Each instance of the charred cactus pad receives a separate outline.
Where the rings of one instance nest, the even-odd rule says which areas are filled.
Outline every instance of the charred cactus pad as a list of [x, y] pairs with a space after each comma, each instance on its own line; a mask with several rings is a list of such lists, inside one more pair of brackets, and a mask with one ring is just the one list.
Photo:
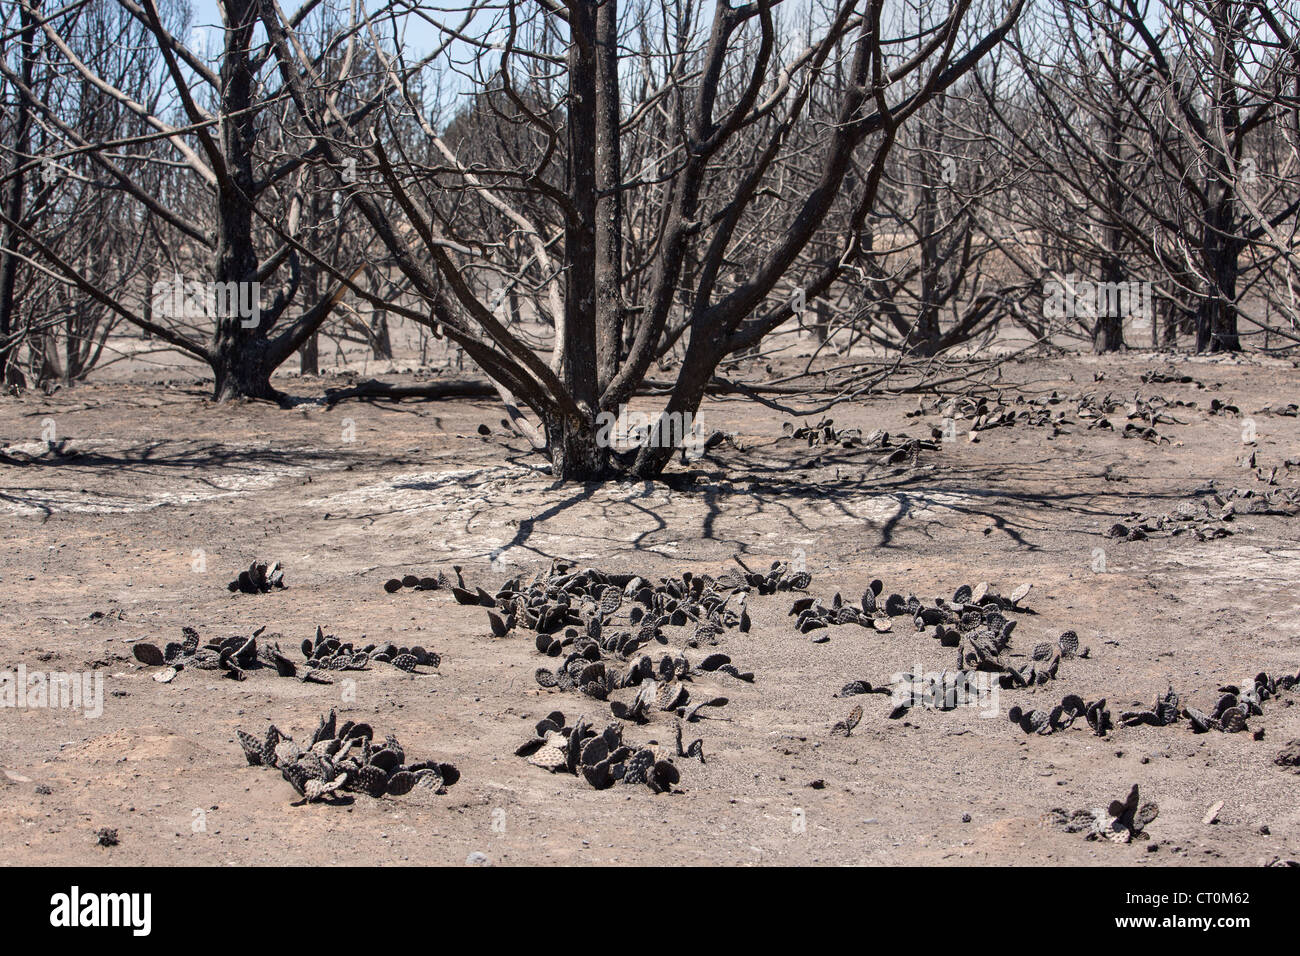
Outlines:
[[1081, 809], [1071, 813], [1061, 808], [1054, 808], [1042, 816], [1042, 825], [1063, 830], [1072, 833], [1083, 833], [1088, 840], [1106, 840], [1116, 843], [1127, 843], [1150, 838], [1145, 828], [1158, 817], [1159, 811], [1158, 805], [1154, 802], [1139, 804], [1139, 786], [1134, 784], [1125, 800], [1114, 800], [1104, 809], [1100, 807]]
[[[752, 592], [766, 593], [807, 587], [808, 574], [777, 561], [765, 572], [753, 572], [737, 558], [744, 574], [728, 573], [719, 577], [687, 571], [675, 577], [660, 578], [657, 584], [639, 575], [612, 573], [593, 568], [575, 568], [556, 560], [546, 572], [508, 579], [494, 595], [470, 586], [456, 567], [456, 583], [449, 588], [458, 604], [484, 607], [490, 636], [500, 639], [522, 630], [529, 635], [538, 653], [556, 662], [536, 669], [533, 677], [540, 689], [579, 693], [608, 705], [614, 718], [643, 724], [657, 711], [673, 712], [690, 722], [698, 719], [703, 708], [725, 706], [725, 697], [694, 695], [687, 683], [700, 674], [724, 675], [743, 682], [754, 682], [754, 672], [740, 669], [726, 653], [706, 653], [693, 664], [683, 651], [668, 650], [654, 658], [644, 651], [651, 645], [669, 645], [673, 628], [687, 649], [714, 648], [730, 631], [748, 631], [751, 624], [745, 600]], [[636, 694], [618, 694], [634, 687]], [[605, 780], [598, 771], [594, 779]]]
[[[579, 776], [595, 789], [608, 789], [617, 783], [645, 785], [655, 793], [670, 792], [680, 781], [680, 773], [670, 756], [658, 753], [650, 747], [634, 748], [623, 742], [623, 725], [614, 722], [598, 732], [583, 717], [570, 727], [563, 712], [555, 711], [537, 724], [535, 735], [516, 748], [515, 755], [542, 769]], [[698, 739], [685, 748], [682, 743], [682, 729], [680, 721], [677, 725], [675, 756], [683, 758], [697, 758], [704, 764], [703, 741]]]
[[284, 580], [284, 570], [279, 562], [254, 561], [247, 569], [240, 572], [235, 579], [227, 584], [228, 591], [248, 594], [261, 594], [286, 587]]
[[338, 726], [335, 711], [321, 720], [306, 750], [271, 725], [262, 741], [243, 731], [237, 731], [237, 737], [249, 765], [277, 768], [305, 802], [338, 802], [342, 792], [365, 793], [373, 797], [405, 795], [416, 789], [433, 794], [442, 794], [459, 779], [459, 771], [451, 764], [428, 760], [408, 763], [405, 751], [395, 736], [389, 735], [381, 746], [374, 746], [371, 725], [346, 722]]
[[236, 635], [221, 639], [213, 639], [201, 645], [198, 631], [186, 626], [182, 631], [183, 642], [168, 642], [163, 650], [153, 643], [139, 641], [133, 645], [133, 656], [144, 665], [165, 668], [154, 677], [161, 683], [167, 683], [187, 667], [203, 670], [221, 670], [224, 677], [239, 681], [245, 680], [248, 671], [259, 669], [273, 669], [281, 676], [296, 676], [298, 667], [281, 651], [277, 634], [263, 636], [266, 627], [259, 627], [249, 635]]

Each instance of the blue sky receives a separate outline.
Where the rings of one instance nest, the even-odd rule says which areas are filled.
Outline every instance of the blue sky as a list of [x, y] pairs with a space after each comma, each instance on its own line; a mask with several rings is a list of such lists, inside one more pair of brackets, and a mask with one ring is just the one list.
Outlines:
[[[221, 19], [216, 0], [190, 0], [192, 14], [191, 19], [195, 28], [209, 35], [213, 34], [221, 29]], [[434, 37], [434, 30], [417, 17], [407, 17], [407, 37], [413, 48], [419, 50], [427, 49]], [[291, 16], [303, 5], [295, 0], [281, 0], [281, 7], [287, 16]]]

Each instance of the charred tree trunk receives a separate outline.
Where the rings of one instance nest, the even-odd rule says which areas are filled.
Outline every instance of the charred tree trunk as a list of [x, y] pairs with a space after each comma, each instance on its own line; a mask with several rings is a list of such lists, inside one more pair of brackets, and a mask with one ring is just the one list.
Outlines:
[[1171, 298], [1164, 302], [1162, 311], [1163, 315], [1160, 325], [1160, 345], [1165, 348], [1174, 348], [1177, 344], [1177, 338], [1181, 324], [1186, 320], [1183, 311], [1175, 300]]
[[[1100, 354], [1118, 351], [1125, 347], [1123, 335], [1123, 316], [1118, 305], [1126, 300], [1124, 296], [1110, 297], [1098, 295], [1098, 310], [1092, 332], [1093, 351]], [[1121, 260], [1113, 254], [1118, 243], [1117, 228], [1107, 226], [1107, 247], [1112, 254], [1106, 256], [1102, 264], [1102, 280], [1106, 285], [1124, 282], [1125, 271]]]
[[[259, 263], [253, 243], [254, 149], [257, 133], [256, 113], [252, 110], [255, 80], [249, 50], [257, 17], [257, 0], [223, 0], [226, 21], [224, 53], [221, 66], [220, 138], [228, 178], [218, 178], [217, 195], [218, 238], [212, 275], [216, 283], [243, 283], [255, 281]], [[215, 327], [210, 353], [215, 380], [213, 397], [217, 402], [237, 398], [279, 399], [279, 394], [270, 386], [270, 375], [274, 370], [265, 333], [265, 316], [259, 315], [255, 324], [250, 317], [241, 317], [235, 309], [215, 316]]]
[[598, 430], [594, 419], [578, 421], [570, 417], [557, 416], [545, 421], [545, 433], [549, 448], [552, 473], [555, 478], [566, 481], [597, 481], [605, 479], [611, 474], [609, 448], [597, 442]]
[[[1205, 296], [1197, 312], [1197, 350], [1214, 352], [1241, 351], [1237, 327], [1236, 291], [1242, 242], [1237, 231], [1236, 196], [1237, 181], [1224, 151], [1216, 148], [1208, 161], [1212, 166], [1205, 191], [1208, 202], [1202, 226], [1202, 267], [1206, 283]], [[1212, 42], [1215, 126], [1223, 130], [1222, 143], [1240, 163], [1243, 134], [1237, 92], [1238, 55], [1236, 43], [1235, 5], [1225, 0], [1215, 0], [1209, 11], [1214, 37]]]
[[622, 286], [622, 212], [620, 126], [620, 98], [619, 94], [617, 0], [599, 0], [595, 15], [594, 53], [596, 77], [595, 104], [595, 185], [598, 192], [595, 211], [597, 349], [598, 363], [598, 390], [602, 392], [614, 377], [623, 353], [622, 335], [623, 317]]
[[[570, 8], [574, 41], [569, 44], [568, 192], [573, 204], [565, 225], [566, 286], [560, 376], [583, 417], [557, 416], [544, 423], [551, 447], [553, 474], [564, 481], [601, 478], [608, 470], [608, 449], [597, 446], [596, 414], [600, 396], [597, 328], [601, 328], [601, 340], [605, 342], [617, 311], [617, 280], [610, 272], [611, 243], [618, 226], [617, 216], [598, 196], [598, 179], [609, 176], [610, 148], [618, 133], [600, 129], [618, 118], [601, 112], [600, 106], [618, 98], [616, 90], [598, 91], [609, 82], [617, 83], [617, 71], [601, 71], [601, 58], [614, 56], [614, 50], [603, 54], [597, 48], [597, 22], [601, 6], [600, 0], [577, 0]], [[596, 168], [604, 162], [605, 168], [599, 175]], [[600, 214], [607, 217], [598, 227]]]
[[[920, 269], [920, 295], [917, 314], [904, 349], [911, 354], [928, 357], [937, 354], [941, 346], [941, 332], [939, 318], [939, 300], [941, 292], [941, 272], [943, 265], [940, 249], [940, 237], [935, 233], [938, 217], [937, 175], [933, 166], [937, 160], [933, 152], [934, 148], [942, 148], [942, 142], [932, 144], [928, 127], [923, 123], [918, 130], [918, 144], [921, 162], [918, 202]], [[938, 100], [942, 111], [942, 98]]]
[[[1106, 166], [1104, 223], [1102, 229], [1103, 255], [1101, 265], [1101, 281], [1110, 284], [1124, 281], [1126, 273], [1122, 258], [1123, 232], [1119, 218], [1124, 205], [1121, 154], [1123, 148], [1122, 119], [1123, 98], [1120, 90], [1111, 86], [1104, 123], [1107, 143], [1103, 161]], [[1092, 351], [1100, 354], [1118, 351], [1124, 348], [1123, 317], [1119, 307], [1123, 297], [1110, 301], [1098, 296], [1099, 311], [1092, 332]], [[1122, 61], [1120, 47], [1111, 36], [1110, 49], [1112, 67], [1118, 76]]]
[[[375, 305], [370, 322], [370, 340], [373, 359], [392, 360], [393, 356], [387, 309]], [[365, 273], [371, 288], [382, 294], [385, 301], [395, 301], [399, 293], [396, 284], [384, 281], [384, 276], [380, 269], [372, 264], [366, 267]]]
[[[724, 355], [720, 341], [705, 342], [705, 337], [693, 335], [674, 389], [664, 410], [665, 415], [678, 416], [680, 420], [694, 420], [714, 371]], [[672, 457], [676, 449], [664, 443], [646, 445], [641, 448], [632, 467], [633, 476], [643, 479], [654, 479], [661, 473]], [[695, 332], [704, 331], [697, 328]]]
[[825, 344], [829, 336], [831, 313], [830, 303], [823, 299], [817, 299], [813, 305], [813, 333], [815, 341], [819, 345]]
[[376, 309], [372, 316], [371, 329], [372, 355], [375, 359], [388, 360], [393, 359], [393, 354], [386, 310]]
[[319, 348], [318, 335], [313, 332], [299, 349], [300, 369], [300, 375], [319, 375]]
[[[241, 398], [251, 398], [277, 401], [283, 396], [270, 386], [270, 376], [275, 367], [270, 360], [268, 343], [263, 339], [241, 334], [232, 330], [224, 332], [219, 328], [214, 348], [212, 365], [215, 376], [213, 398], [218, 402]], [[238, 326], [239, 318], [221, 320], [221, 326]]]
[[[18, 342], [16, 333], [17, 317], [15, 294], [20, 259], [16, 252], [17, 237], [9, 222], [21, 222], [24, 206], [25, 175], [20, 171], [28, 156], [32, 118], [31, 106], [24, 94], [20, 92], [14, 118], [14, 137], [12, 153], [15, 170], [3, 185], [0, 200], [8, 221], [0, 226], [0, 382], [6, 385], [25, 386], [25, 376], [14, 360]], [[20, 8], [21, 28], [19, 41], [22, 53], [20, 69], [23, 85], [30, 90], [33, 76], [36, 21], [33, 11], [25, 6]], [[0, 57], [4, 56], [3, 42], [0, 38]]]
[[1240, 244], [1232, 235], [1235, 205], [1226, 185], [1216, 184], [1210, 188], [1218, 195], [1205, 222], [1202, 249], [1202, 267], [1206, 276], [1205, 291], [1196, 313], [1197, 352], [1233, 352], [1241, 350], [1237, 324], [1236, 289], [1238, 280]]
[[[299, 350], [300, 374], [305, 375], [319, 375], [319, 345], [318, 334], [313, 332], [303, 343]], [[317, 298], [319, 282], [319, 271], [316, 267], [314, 262], [309, 262], [304, 268], [304, 276], [303, 283], [306, 296], [306, 301], [315, 302]]]
[[927, 357], [937, 355], [941, 345], [941, 335], [938, 300], [940, 292], [940, 264], [938, 254], [938, 238], [933, 234], [935, 217], [932, 188], [926, 187], [929, 197], [924, 202], [920, 217], [923, 231], [920, 250], [922, 259], [920, 278], [920, 297], [918, 310], [906, 349], [911, 354]]

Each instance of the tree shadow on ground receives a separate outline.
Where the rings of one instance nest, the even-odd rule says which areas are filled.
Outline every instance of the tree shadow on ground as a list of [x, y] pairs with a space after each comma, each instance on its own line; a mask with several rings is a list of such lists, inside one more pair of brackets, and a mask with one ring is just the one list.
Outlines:
[[[640, 503], [634, 495], [600, 502], [601, 483], [551, 485], [547, 491], [564, 490], [564, 497], [548, 503], [536, 514], [522, 520], [509, 542], [492, 551], [524, 549], [544, 559], [567, 556], [536, 542], [551, 524], [558, 525], [552, 533], [567, 540], [585, 539], [620, 550], [653, 551], [656, 537], [670, 530], [730, 546], [742, 555], [751, 553], [749, 541], [724, 537], [718, 529], [723, 519], [756, 528], [780, 529], [791, 534], [817, 534], [838, 521], [858, 536], [859, 546], [885, 549], [905, 547], [898, 539], [903, 523], [917, 517], [916, 531], [930, 537], [930, 528], [948, 525], [947, 513], [955, 520], [976, 519], [1029, 554], [1044, 549], [1035, 539], [1065, 530], [1101, 535], [1109, 524], [1139, 507], [1164, 509], [1188, 498], [1185, 491], [1137, 491], [1109, 481], [1105, 491], [1062, 476], [1059, 457], [1049, 454], [1032, 461], [1017, 462], [1013, 469], [995, 465], [950, 467], [939, 464], [886, 464], [884, 456], [856, 452], [815, 455], [820, 461], [767, 460], [748, 451], [730, 451], [664, 474], [659, 484], [671, 487], [676, 504], [696, 501], [705, 507], [702, 516], [691, 515], [689, 532], [680, 513], [669, 516], [658, 503]], [[594, 517], [637, 531], [626, 537], [575, 534], [572, 527], [594, 526]], [[1103, 467], [1082, 463], [1084, 472], [1077, 477], [1105, 482]], [[645, 517], [640, 526], [623, 508]]]

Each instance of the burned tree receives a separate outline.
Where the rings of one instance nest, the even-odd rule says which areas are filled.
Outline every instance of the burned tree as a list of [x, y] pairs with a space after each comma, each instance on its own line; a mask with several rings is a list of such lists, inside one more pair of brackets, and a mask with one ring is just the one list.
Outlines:
[[[151, 245], [146, 224], [134, 213], [134, 205], [84, 150], [69, 146], [68, 129], [95, 143], [135, 139], [135, 149], [120, 151], [116, 163], [140, 188], [156, 194], [161, 184], [157, 166], [145, 160], [156, 145], [148, 140], [149, 128], [137, 114], [80, 76], [42, 30], [39, 5], [6, 9], [17, 16], [21, 29], [6, 40], [18, 40], [11, 56], [0, 55], [0, 81], [7, 103], [0, 125], [0, 151], [4, 154], [0, 233], [0, 359], [12, 385], [79, 381], [116, 349], [107, 343], [121, 316], [52, 270], [44, 268], [28, 235], [69, 263], [94, 287], [113, 290], [147, 278]], [[67, 13], [66, 43], [76, 58], [117, 88], [129, 88], [146, 100], [154, 88], [160, 60], [147, 41], [147, 31], [113, 3], [82, 4]]]
[[[1285, 20], [1258, 3], [1227, 0], [1172, 4], [1157, 0], [1068, 0], [1018, 28], [1009, 40], [1018, 57], [1026, 96], [1021, 117], [1003, 110], [998, 118], [1040, 199], [1028, 224], [1041, 241], [1021, 246], [1025, 257], [1049, 273], [1054, 266], [1080, 264], [1099, 284], [1114, 285], [1141, 278], [1153, 284], [1174, 322], [1182, 312], [1192, 316], [1197, 351], [1239, 351], [1241, 300], [1258, 247], [1273, 242], [1265, 257], [1278, 254], [1277, 227], [1292, 222], [1300, 206], [1273, 171], [1273, 189], [1259, 189], [1259, 151], [1275, 133], [1276, 121], [1291, 111], [1294, 58], [1270, 51], [1289, 36]], [[1091, 332], [1096, 348], [1102, 352], [1123, 344], [1117, 315], [1099, 316]]]
[[[224, 26], [214, 68], [177, 35], [183, 23], [165, 21], [153, 0], [115, 0], [156, 51], [169, 96], [156, 91], [142, 101], [140, 89], [120, 88], [77, 53], [67, 35], [76, 29], [76, 7], [42, 14], [35, 0], [21, 0], [50, 45], [83, 82], [128, 111], [151, 130], [150, 134], [104, 139], [60, 119], [56, 103], [44, 102], [16, 76], [7, 75], [39, 115], [61, 134], [64, 148], [89, 157], [102, 175], [135, 202], [157, 240], [160, 281], [132, 290], [100, 281], [6, 214], [4, 225], [66, 283], [163, 342], [208, 364], [214, 375], [214, 399], [280, 397], [270, 384], [270, 374], [310, 338], [347, 290], [336, 280], [288, 321], [289, 307], [302, 293], [301, 243], [292, 240], [300, 221], [308, 158], [316, 146], [300, 137], [267, 135], [276, 122], [277, 91], [265, 81], [275, 75], [264, 44], [257, 41], [257, 0], [219, 0]], [[128, 147], [157, 143], [167, 147], [146, 159], [168, 173], [161, 189], [121, 158]], [[329, 68], [346, 70], [356, 48], [354, 22], [349, 30], [330, 32], [337, 45], [315, 56]], [[197, 302], [194, 315], [162, 315], [151, 303]], [[374, 106], [352, 104], [343, 125], [366, 115]], [[291, 22], [299, 27], [320, 3], [313, 0], [300, 9]], [[261, 287], [280, 276], [274, 297], [263, 303]], [[351, 264], [342, 270], [349, 277], [360, 274], [363, 264]], [[170, 273], [181, 277], [175, 289], [165, 286]], [[229, 308], [232, 299], [250, 306], [242, 311]]]
[[[397, 40], [386, 52], [394, 85], [441, 159], [396, 153], [375, 136], [330, 137], [327, 127], [342, 128], [342, 114], [319, 105], [323, 100], [288, 24], [269, 1], [260, 8], [286, 88], [335, 175], [354, 159], [366, 176], [351, 194], [432, 318], [497, 383], [521, 430], [548, 455], [558, 478], [598, 479], [616, 472], [653, 476], [668, 463], [674, 448], [647, 444], [625, 459], [597, 440], [596, 416], [625, 404], [658, 358], [680, 340], [685, 349], [664, 414], [694, 414], [720, 361], [748, 349], [791, 318], [798, 302], [818, 299], [865, 253], [860, 234], [873, 207], [886, 159], [903, 125], [967, 73], [1003, 38], [1021, 11], [1017, 1], [982, 32], [973, 30], [974, 5], [957, 1], [947, 13], [925, 15], [920, 49], [909, 57], [896, 54], [897, 35], [917, 25], [888, 22], [882, 0], [836, 3], [809, 44], [795, 49], [777, 37], [777, 3], [716, 4], [707, 23], [694, 6], [640, 5], [622, 17], [614, 0], [504, 4], [492, 31], [477, 32], [478, 22], [442, 23], [428, 7], [420, 12], [476, 63], [493, 62], [480, 91], [512, 129], [526, 131], [526, 148], [495, 164], [467, 162], [448, 148], [410, 90]], [[542, 361], [518, 328], [510, 328], [466, 276], [491, 271], [531, 293], [531, 314], [553, 316], [552, 361]], [[805, 261], [859, 154], [865, 175], [853, 184], [852, 211], [838, 238], [835, 254], [812, 264], [796, 295], [781, 282]], [[487, 206], [515, 242], [459, 232], [447, 204]], [[842, 47], [848, 59], [845, 88], [827, 115], [809, 108], [834, 52]], [[794, 130], [815, 123], [822, 131], [811, 175], [794, 176], [787, 145]], [[623, 69], [623, 48], [655, 43], [640, 74]], [[393, 196], [403, 214], [398, 224], [387, 220], [376, 200]], [[524, 208], [546, 206], [556, 226], [530, 219]], [[531, 408], [541, 424], [538, 430], [516, 409]], [[633, 210], [645, 231], [627, 228]], [[635, 334], [621, 334], [631, 318]], [[646, 156], [635, 169], [627, 159]]]

